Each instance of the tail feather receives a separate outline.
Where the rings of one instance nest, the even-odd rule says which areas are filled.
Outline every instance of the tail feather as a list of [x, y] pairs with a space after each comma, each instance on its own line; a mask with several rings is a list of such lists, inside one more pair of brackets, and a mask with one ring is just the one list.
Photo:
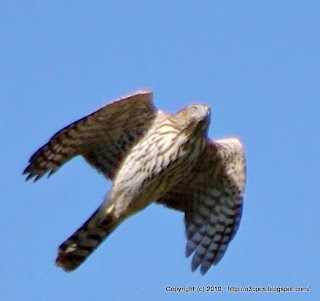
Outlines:
[[56, 265], [59, 266], [66, 271], [71, 271], [75, 269], [83, 263], [89, 256], [111, 233], [119, 224], [121, 222], [113, 216], [111, 210], [107, 210], [106, 215], [102, 220], [101, 217], [101, 206], [80, 228], [63, 243], [60, 246], [58, 250], [58, 255], [56, 261]]

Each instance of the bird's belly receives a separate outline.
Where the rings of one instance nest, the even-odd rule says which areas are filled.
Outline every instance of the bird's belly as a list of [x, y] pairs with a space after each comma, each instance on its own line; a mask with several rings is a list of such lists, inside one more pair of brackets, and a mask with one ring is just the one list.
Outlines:
[[116, 212], [118, 216], [129, 216], [143, 209], [154, 201], [160, 198], [183, 177], [185, 177], [190, 171], [193, 166], [192, 155], [181, 157], [157, 174], [149, 175], [145, 174], [140, 181], [134, 183], [134, 185], [127, 185], [124, 187], [115, 204], [116, 208]]
[[185, 144], [185, 137], [178, 135], [174, 143], [168, 144], [168, 137], [162, 142], [158, 142], [159, 147], [156, 147], [156, 143], [152, 144], [143, 143], [135, 154], [134, 150], [131, 155], [127, 158], [115, 180], [111, 193], [111, 199], [115, 205], [116, 215], [125, 217], [141, 210], [152, 202], [160, 198], [173, 186], [190, 172], [196, 161], [203, 146], [202, 141], [189, 140]]

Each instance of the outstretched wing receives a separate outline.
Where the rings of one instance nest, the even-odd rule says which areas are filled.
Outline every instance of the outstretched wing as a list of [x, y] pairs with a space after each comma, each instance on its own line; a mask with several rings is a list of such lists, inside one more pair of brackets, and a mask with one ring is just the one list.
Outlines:
[[242, 201], [244, 192], [246, 175], [245, 166], [245, 158], [241, 143], [236, 139], [224, 139], [226, 140], [212, 141], [208, 142], [206, 149], [191, 173], [161, 199], [157, 201], [171, 208], [183, 211], [185, 211], [185, 218], [186, 236], [188, 240], [186, 248], [186, 256], [188, 257], [193, 253], [192, 266], [192, 271], [195, 271], [201, 265], [201, 273], [205, 274], [211, 266], [217, 264], [223, 256], [230, 242], [234, 236], [238, 228], [241, 217], [242, 209]]
[[27, 180], [34, 178], [35, 181], [47, 173], [49, 176], [60, 168], [62, 165], [75, 156], [81, 155], [94, 167], [108, 177], [112, 179], [128, 148], [136, 142], [138, 138], [147, 131], [156, 116], [157, 112], [153, 104], [153, 93], [149, 90], [141, 90], [113, 102], [67, 126], [58, 132], [43, 146], [32, 155], [28, 165], [24, 172], [27, 176]]

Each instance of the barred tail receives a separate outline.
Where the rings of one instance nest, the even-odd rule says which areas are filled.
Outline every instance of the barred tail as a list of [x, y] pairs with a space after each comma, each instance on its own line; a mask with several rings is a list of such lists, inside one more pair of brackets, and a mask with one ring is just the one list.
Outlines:
[[106, 211], [102, 209], [103, 205], [95, 211], [95, 212], [78, 230], [63, 243], [60, 246], [58, 250], [58, 255], [56, 261], [56, 265], [61, 267], [64, 271], [72, 271], [82, 264], [89, 256], [111, 233], [120, 223], [120, 220], [114, 217], [112, 213], [113, 205], [107, 207]]

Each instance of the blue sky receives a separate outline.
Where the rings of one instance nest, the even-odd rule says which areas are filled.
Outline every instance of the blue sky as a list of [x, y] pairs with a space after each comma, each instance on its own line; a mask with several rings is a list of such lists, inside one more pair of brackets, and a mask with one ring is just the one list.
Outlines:
[[[2, 247], [0, 251], [0, 300], [155, 300], [176, 300], [197, 298], [227, 300], [234, 298], [250, 300], [319, 298], [319, 172], [319, 139], [320, 1], [73, 1], [49, 1], [2, 1], [0, 12], [1, 57], [0, 66], [0, 93], [2, 117], [0, 122], [2, 169], [1, 173], [2, 193], [1, 209]], [[113, 99], [143, 87], [154, 89], [156, 107], [169, 112], [174, 112], [190, 103], [203, 102], [213, 107], [210, 135], [214, 139], [231, 136], [239, 136], [246, 147], [248, 174], [243, 215], [239, 230], [221, 262], [202, 277], [199, 272], [191, 273], [190, 261], [184, 257], [185, 241], [182, 214], [154, 205], [122, 224], [80, 269], [68, 274], [53, 266], [57, 248], [101, 203], [111, 184], [79, 158], [74, 159], [48, 180], [43, 179], [35, 184], [26, 182], [21, 174], [31, 154], [62, 127], [102, 106]], [[218, 293], [168, 293], [165, 286], [210, 286], [222, 286], [226, 292], [227, 286], [311, 286], [310, 293]]]

